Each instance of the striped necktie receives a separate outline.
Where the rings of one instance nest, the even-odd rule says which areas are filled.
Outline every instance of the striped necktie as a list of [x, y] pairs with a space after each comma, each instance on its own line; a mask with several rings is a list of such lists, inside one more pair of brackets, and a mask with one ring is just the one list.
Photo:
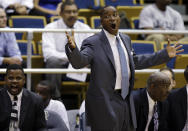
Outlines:
[[17, 131], [18, 129], [18, 107], [17, 102], [18, 104], [18, 100], [17, 96], [14, 96], [12, 103], [12, 107], [10, 121], [10, 126], [9, 131]]
[[159, 118], [158, 114], [159, 116], [158, 112], [159, 113], [157, 105], [157, 101], [154, 106], [153, 115], [153, 116], [150, 122], [148, 129], [148, 131], [158, 131], [159, 125]]
[[117, 47], [119, 55], [121, 67], [121, 74], [122, 78], [121, 83], [121, 91], [122, 89], [121, 94], [122, 98], [125, 99], [128, 94], [129, 90], [129, 80], [128, 69], [127, 62], [124, 51], [120, 43], [120, 41], [118, 37], [116, 37]]

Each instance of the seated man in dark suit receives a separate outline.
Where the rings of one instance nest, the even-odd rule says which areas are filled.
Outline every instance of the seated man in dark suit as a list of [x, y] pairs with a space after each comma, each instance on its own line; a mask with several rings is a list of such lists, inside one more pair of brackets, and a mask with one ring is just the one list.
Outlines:
[[5, 78], [5, 87], [0, 90], [0, 131], [46, 131], [46, 123], [44, 113], [44, 108], [42, 102], [42, 98], [36, 94], [31, 92], [24, 88], [23, 89], [25, 82], [25, 78], [23, 69], [20, 65], [14, 64], [12, 64], [7, 67]]
[[168, 126], [167, 125], [167, 117], [168, 105], [166, 101], [164, 102], [163, 102], [167, 97], [169, 93], [169, 87], [171, 83], [171, 82], [168, 76], [165, 74], [161, 72], [157, 72], [152, 74], [151, 74], [147, 81], [147, 83], [146, 88], [135, 90], [137, 91], [133, 91], [133, 94], [135, 106], [137, 121], [137, 127], [136, 131], [166, 131]]
[[169, 124], [169, 130], [172, 131], [187, 131], [188, 129], [187, 110], [188, 112], [187, 103], [188, 81], [188, 66], [187, 66], [184, 72], [184, 76], [187, 84], [182, 88], [176, 89], [171, 92], [167, 100], [168, 100], [169, 104], [169, 116], [168, 120]]

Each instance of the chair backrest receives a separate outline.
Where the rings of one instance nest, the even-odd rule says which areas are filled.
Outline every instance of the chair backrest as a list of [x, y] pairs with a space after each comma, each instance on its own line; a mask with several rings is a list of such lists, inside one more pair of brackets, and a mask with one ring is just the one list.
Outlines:
[[[21, 52], [21, 54], [22, 56], [27, 55], [27, 51], [28, 41], [24, 40], [17, 40], [18, 46]], [[37, 55], [37, 51], [36, 46], [33, 40], [32, 42], [32, 46], [31, 44], [32, 48], [32, 55]]]
[[[46, 18], [43, 16], [11, 16], [9, 20], [9, 26], [13, 28], [44, 28], [46, 24]], [[23, 33], [16, 33], [16, 38], [18, 39], [22, 39], [22, 37]]]
[[175, 69], [185, 69], [188, 64], [188, 54], [184, 54], [180, 56], [177, 56], [175, 63]]
[[76, 117], [78, 113], [79, 115], [79, 110], [77, 109], [73, 109], [75, 110], [68, 110], [67, 113], [70, 127], [70, 131], [74, 131], [76, 124]]
[[93, 16], [90, 18], [91, 28], [95, 28], [94, 29], [99, 27], [101, 23], [100, 22], [100, 16]]
[[[87, 20], [86, 17], [82, 16], [78, 16], [78, 20], [83, 23], [87, 24]], [[53, 22], [61, 18], [61, 16], [51, 16], [50, 18], [50, 22]]]
[[139, 17], [131, 17], [131, 22], [130, 20], [131, 24], [131, 28], [134, 29], [139, 29]]
[[42, 56], [43, 56], [42, 47], [42, 40], [37, 43], [38, 50], [38, 54]]
[[137, 4], [136, 0], [122, 0], [114, 1], [116, 0], [112, 1], [114, 0], [104, 0], [104, 3], [107, 7], [107, 5], [114, 6], [115, 7], [119, 5], [124, 6], [131, 6]]
[[56, 113], [56, 112], [48, 110], [45, 110], [45, 114], [47, 125], [47, 127], [48, 131], [69, 131], [65, 123], [59, 115], [59, 114]]
[[53, 22], [61, 18], [60, 16], [51, 16], [50, 18], [50, 22]]
[[132, 40], [131, 43], [132, 41], [132, 46], [136, 54], [150, 54], [156, 52], [156, 46], [154, 41], [150, 41], [138, 40]]
[[[179, 43], [182, 45], [183, 45], [184, 52], [178, 54], [188, 54], [188, 42], [182, 42], [174, 41], [169, 42], [172, 44]], [[168, 42], [166, 41], [165, 41], [161, 43], [161, 49], [167, 48], [166, 47]]]

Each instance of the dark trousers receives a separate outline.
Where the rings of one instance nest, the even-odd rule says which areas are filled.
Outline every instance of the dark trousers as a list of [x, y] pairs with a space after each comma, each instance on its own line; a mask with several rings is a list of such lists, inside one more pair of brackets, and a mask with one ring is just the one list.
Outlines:
[[129, 97], [127, 97], [124, 101], [121, 96], [121, 92], [117, 91], [115, 91], [111, 101], [111, 104], [113, 108], [117, 118], [117, 122], [115, 127], [112, 129], [106, 129], [104, 130], [96, 129], [92, 127], [91, 126], [91, 131], [135, 131], [135, 130], [131, 121], [132, 121], [131, 116], [129, 100]]

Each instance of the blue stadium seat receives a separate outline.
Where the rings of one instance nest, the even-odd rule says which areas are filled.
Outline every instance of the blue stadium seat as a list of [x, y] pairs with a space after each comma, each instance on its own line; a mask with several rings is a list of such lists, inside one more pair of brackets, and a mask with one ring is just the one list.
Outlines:
[[91, 28], [94, 28], [95, 29], [100, 27], [100, 17], [98, 16], [93, 16], [90, 18]]
[[104, 1], [102, 0], [75, 0], [75, 2], [79, 9], [98, 9], [103, 6], [104, 6]]
[[[27, 53], [27, 48], [28, 42], [25, 40], [17, 40], [18, 46], [21, 52], [21, 55], [24, 56], [25, 55], [26, 57]], [[36, 55], [37, 53], [36, 47], [34, 41], [32, 41], [32, 55]]]
[[124, 6], [131, 6], [136, 5], [136, 0], [104, 0], [105, 5], [109, 5], [113, 6], [117, 7], [115, 6], [121, 6], [119, 5]]
[[[9, 20], [9, 26], [13, 28], [44, 28], [46, 24], [46, 18], [43, 16], [11, 16]], [[23, 33], [16, 33], [16, 36], [17, 40], [21, 40], [23, 36]]]
[[156, 46], [154, 41], [149, 41], [135, 40], [130, 41], [132, 42], [132, 46], [136, 54], [150, 54], [156, 52]]
[[131, 28], [134, 29], [139, 29], [139, 17], [132, 17], [130, 23], [131, 21]]

